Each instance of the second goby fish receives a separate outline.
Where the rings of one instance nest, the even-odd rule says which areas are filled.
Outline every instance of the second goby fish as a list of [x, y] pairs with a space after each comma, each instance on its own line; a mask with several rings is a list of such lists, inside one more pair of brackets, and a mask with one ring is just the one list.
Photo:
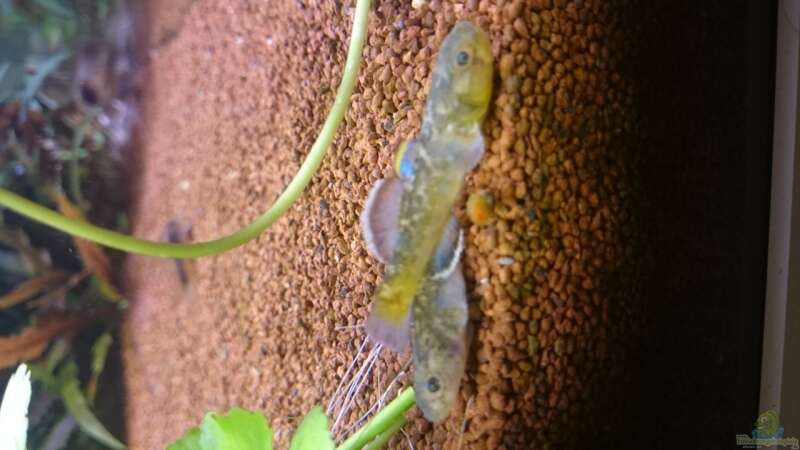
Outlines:
[[454, 217], [440, 242], [429, 270], [430, 277], [424, 281], [413, 302], [413, 327], [412, 350], [414, 366], [414, 386], [417, 404], [426, 419], [433, 422], [440, 422], [448, 416], [455, 402], [466, 365], [467, 345], [468, 302], [465, 283], [460, 262], [460, 256], [463, 243], [463, 236]]
[[366, 324], [366, 330], [373, 339], [397, 351], [403, 350], [409, 342], [410, 315], [412, 299], [417, 293], [452, 213], [452, 209], [467, 173], [477, 165], [484, 152], [484, 142], [480, 130], [480, 123], [489, 105], [492, 87], [492, 56], [488, 37], [484, 32], [469, 22], [459, 22], [445, 38], [433, 68], [431, 86], [426, 103], [420, 135], [407, 143], [404, 159], [410, 168], [408, 177], [400, 177], [400, 183], [384, 183], [382, 179], [372, 190], [367, 203], [381, 202], [388, 211], [395, 208], [399, 213], [396, 223], [386, 225], [396, 226], [394, 250], [388, 262], [383, 283], [378, 287], [375, 301]]

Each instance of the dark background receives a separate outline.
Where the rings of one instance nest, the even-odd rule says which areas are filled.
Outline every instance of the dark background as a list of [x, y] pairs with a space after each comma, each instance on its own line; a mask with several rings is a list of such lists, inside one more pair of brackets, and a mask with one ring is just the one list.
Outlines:
[[769, 209], [776, 20], [777, 1], [705, 1], [677, 0], [641, 3], [630, 16], [641, 38], [639, 53], [632, 61], [641, 90], [638, 94], [643, 140], [640, 154], [642, 215], [646, 242], [652, 259], [645, 285], [645, 323], [637, 369], [640, 373], [633, 397], [636, 414], [625, 448], [735, 448], [735, 434], [750, 434], [758, 412]]

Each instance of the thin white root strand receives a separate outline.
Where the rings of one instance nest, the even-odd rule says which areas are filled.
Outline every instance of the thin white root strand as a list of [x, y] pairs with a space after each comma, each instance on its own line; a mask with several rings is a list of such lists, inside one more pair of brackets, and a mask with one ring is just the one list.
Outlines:
[[366, 345], [368, 341], [368, 337], [365, 337], [358, 351], [346, 371], [339, 383], [335, 392], [330, 401], [328, 406], [326, 410], [326, 415], [330, 416], [333, 411], [334, 407], [338, 401], [340, 394], [345, 382], [353, 369], [359, 357], [363, 352]]
[[459, 435], [457, 449], [461, 450], [463, 442], [463, 436], [466, 430], [467, 422], [468, 412], [474, 400], [474, 395], [471, 395], [467, 401], [465, 407], [462, 423], [461, 429]]
[[360, 329], [364, 328], [364, 324], [357, 324], [355, 325], [342, 325], [334, 327], [334, 330], [337, 331], [352, 329]]
[[408, 434], [405, 430], [405, 428], [401, 428], [400, 430], [406, 439], [407, 442], [410, 450], [415, 450], [413, 443], [412, 443]]
[[407, 374], [407, 370], [411, 362], [411, 357], [400, 370], [400, 371], [389, 384], [389, 385], [376, 402], [372, 404], [370, 408], [349, 427], [345, 430], [344, 435], [348, 435], [353, 430], [360, 426], [377, 410], [382, 408], [394, 385], [403, 377]]
[[383, 347], [379, 344], [372, 348], [372, 349], [361, 367], [356, 373], [350, 384], [333, 425], [331, 428], [331, 434], [335, 435], [335, 431], [338, 427], [342, 419], [349, 410], [357, 393], [359, 392], [379, 355]]

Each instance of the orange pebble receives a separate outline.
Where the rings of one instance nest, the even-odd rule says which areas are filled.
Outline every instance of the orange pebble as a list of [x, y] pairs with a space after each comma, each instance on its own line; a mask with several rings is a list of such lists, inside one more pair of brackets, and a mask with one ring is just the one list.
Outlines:
[[468, 199], [466, 207], [467, 214], [472, 222], [478, 225], [484, 225], [488, 223], [492, 216], [492, 197], [485, 191], [480, 191], [471, 194]]

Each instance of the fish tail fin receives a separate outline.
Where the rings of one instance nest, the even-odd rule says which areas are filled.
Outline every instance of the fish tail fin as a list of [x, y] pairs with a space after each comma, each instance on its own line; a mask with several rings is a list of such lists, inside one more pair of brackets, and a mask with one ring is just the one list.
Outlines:
[[374, 307], [365, 324], [365, 328], [370, 338], [388, 348], [399, 353], [403, 352], [407, 348], [410, 338], [410, 314], [399, 324], [387, 321], [379, 315]]
[[390, 289], [385, 283], [380, 289], [369, 316], [365, 324], [366, 331], [372, 339], [394, 351], [401, 352], [405, 350], [409, 343], [410, 337], [411, 302], [409, 297], [401, 290]]

